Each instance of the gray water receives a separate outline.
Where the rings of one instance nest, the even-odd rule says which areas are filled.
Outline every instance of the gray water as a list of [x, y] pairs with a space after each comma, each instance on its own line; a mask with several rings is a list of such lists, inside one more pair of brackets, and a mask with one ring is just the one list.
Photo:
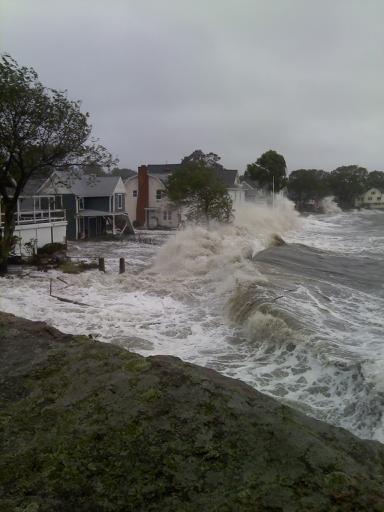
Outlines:
[[[287, 236], [288, 245], [266, 249], [255, 256], [254, 260], [260, 272], [269, 278], [269, 283], [277, 294], [279, 290], [287, 290], [271, 306], [273, 315], [297, 322], [291, 335], [291, 345], [272, 349], [273, 356], [264, 356], [270, 361], [280, 350], [284, 359], [279, 366], [282, 376], [279, 384], [266, 376], [265, 387], [273, 394], [280, 393], [283, 399], [319, 418], [348, 428], [364, 437], [373, 437], [383, 441], [384, 377], [384, 211], [356, 211], [328, 215], [310, 216], [304, 219], [304, 229]], [[263, 344], [266, 354], [271, 349]]]
[[[383, 296], [384, 212], [367, 211], [300, 217], [289, 203], [283, 202], [274, 209], [248, 206], [237, 212], [234, 226], [191, 227], [182, 232], [154, 234], [156, 245], [128, 241], [114, 242], [84, 242], [72, 245], [71, 252], [78, 257], [106, 256], [107, 273], [92, 271], [76, 276], [65, 275], [55, 271], [49, 273], [29, 272], [22, 277], [0, 278], [0, 309], [33, 319], [44, 320], [66, 332], [89, 334], [102, 341], [116, 343], [145, 355], [171, 354], [191, 362], [213, 368], [229, 376], [243, 380], [258, 389], [315, 417], [346, 428], [362, 437], [384, 440], [384, 342]], [[81, 302], [83, 306], [59, 301], [49, 295], [51, 278], [54, 294]], [[117, 274], [118, 260], [122, 255], [127, 259], [127, 273], [122, 275]], [[282, 236], [287, 245], [273, 247], [274, 234]]]

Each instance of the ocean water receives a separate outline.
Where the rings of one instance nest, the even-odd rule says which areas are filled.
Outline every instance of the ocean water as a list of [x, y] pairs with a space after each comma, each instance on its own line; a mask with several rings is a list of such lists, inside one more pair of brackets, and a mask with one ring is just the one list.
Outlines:
[[[361, 437], [384, 441], [384, 211], [341, 212], [329, 199], [326, 204], [329, 214], [300, 216], [288, 201], [280, 201], [274, 209], [249, 205], [237, 211], [235, 223], [230, 226], [189, 227], [177, 233], [161, 232], [142, 234], [144, 243], [130, 241], [71, 244], [71, 255], [90, 259], [101, 255], [106, 258], [107, 272], [90, 271], [79, 275], [68, 275], [55, 271], [45, 272], [30, 271], [0, 279], [0, 309], [32, 319], [43, 320], [65, 332], [87, 334], [102, 341], [116, 343], [145, 355], [170, 354], [191, 362], [213, 368], [226, 375], [243, 380], [258, 389], [317, 418], [348, 429]], [[118, 275], [118, 257], [126, 258], [127, 273]], [[57, 297], [73, 300], [74, 303], [60, 301]], [[53, 296], [49, 294], [51, 281]]]

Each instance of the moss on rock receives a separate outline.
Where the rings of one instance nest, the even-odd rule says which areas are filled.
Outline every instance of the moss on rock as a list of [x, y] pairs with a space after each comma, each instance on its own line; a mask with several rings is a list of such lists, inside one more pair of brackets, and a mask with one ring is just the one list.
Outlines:
[[0, 511], [38, 512], [159, 511], [163, 512], [264, 511], [276, 512], [311, 511], [384, 511], [384, 448], [379, 443], [363, 441], [346, 432], [309, 418], [283, 405], [240, 382], [170, 357], [163, 356], [144, 358], [117, 347], [63, 334], [41, 323], [27, 321], [0, 313], [0, 424], [2, 444], [0, 450]]

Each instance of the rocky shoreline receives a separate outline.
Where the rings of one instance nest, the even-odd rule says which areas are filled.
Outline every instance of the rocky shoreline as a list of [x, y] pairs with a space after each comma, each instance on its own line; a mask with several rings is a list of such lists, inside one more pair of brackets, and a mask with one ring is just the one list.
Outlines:
[[321, 511], [384, 511], [384, 445], [359, 439], [346, 431], [309, 418], [240, 382], [169, 356], [142, 357], [115, 346], [93, 341], [86, 337], [66, 335], [42, 322], [31, 322], [0, 312], [0, 507], [0, 512], [102, 512], [113, 511], [158, 512], [268, 511], [272, 512]]

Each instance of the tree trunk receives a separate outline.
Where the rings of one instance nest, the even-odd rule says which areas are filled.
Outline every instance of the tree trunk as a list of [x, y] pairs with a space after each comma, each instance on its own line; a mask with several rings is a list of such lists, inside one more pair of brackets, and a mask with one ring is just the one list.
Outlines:
[[14, 215], [18, 204], [11, 201], [6, 204], [3, 200], [4, 212], [3, 220], [4, 222], [1, 230], [0, 241], [0, 274], [6, 274], [8, 269], [8, 260], [12, 247], [14, 241], [13, 236], [15, 225], [15, 220]]

